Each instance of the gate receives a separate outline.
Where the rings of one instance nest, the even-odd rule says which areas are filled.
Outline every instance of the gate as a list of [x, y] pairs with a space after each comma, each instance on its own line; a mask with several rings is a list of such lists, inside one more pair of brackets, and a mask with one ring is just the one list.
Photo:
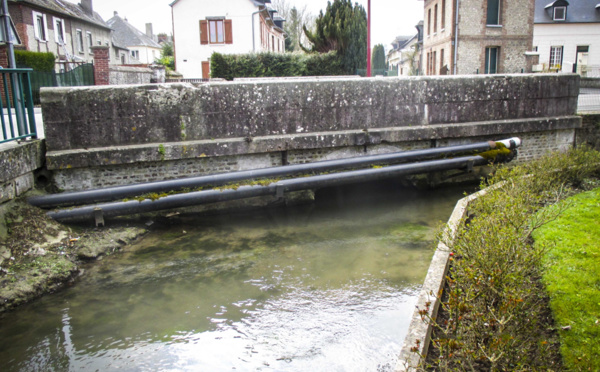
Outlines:
[[35, 71], [31, 72], [31, 80], [33, 99], [35, 104], [40, 104], [40, 87], [57, 87], [80, 86], [84, 86], [95, 85], [94, 76], [94, 65], [90, 63], [88, 64], [82, 64], [74, 68], [70, 71], [61, 73], [51, 72], [45, 72]]

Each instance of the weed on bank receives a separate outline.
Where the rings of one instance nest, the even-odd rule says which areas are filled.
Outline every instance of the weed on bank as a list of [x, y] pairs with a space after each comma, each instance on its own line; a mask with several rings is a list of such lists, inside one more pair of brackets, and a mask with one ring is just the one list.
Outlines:
[[[451, 263], [442, 297], [439, 313], [436, 319], [425, 319], [433, 328], [432, 339], [427, 357], [419, 368], [423, 370], [513, 371], [524, 370], [562, 371], [562, 363], [559, 351], [559, 338], [548, 303], [548, 297], [542, 281], [545, 246], [541, 244], [534, 245], [532, 235], [539, 228], [554, 220], [568, 207], [568, 203], [558, 203], [588, 184], [588, 179], [597, 177], [600, 169], [600, 153], [587, 149], [576, 149], [566, 153], [556, 153], [533, 162], [514, 167], [501, 167], [481, 186], [484, 188], [495, 185], [500, 187], [489, 188], [487, 193], [469, 205], [466, 219], [457, 227], [452, 239], [443, 234], [439, 237], [452, 251]], [[544, 208], [553, 204], [555, 208]]]

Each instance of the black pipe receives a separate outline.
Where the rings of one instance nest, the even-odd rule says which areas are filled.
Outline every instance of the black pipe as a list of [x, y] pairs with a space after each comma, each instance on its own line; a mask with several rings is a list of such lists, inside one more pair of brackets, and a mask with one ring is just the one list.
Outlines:
[[284, 192], [289, 192], [324, 187], [330, 187], [350, 183], [379, 180], [398, 176], [455, 169], [468, 169], [472, 167], [489, 163], [486, 159], [480, 156], [467, 156], [458, 158], [397, 165], [380, 168], [359, 170], [283, 180], [273, 183], [267, 186], [241, 186], [237, 189], [209, 190], [170, 195], [154, 200], [116, 202], [48, 212], [47, 215], [59, 221], [68, 222], [92, 220], [95, 213], [101, 210], [103, 217], [112, 217], [185, 207], [196, 205], [269, 195], [282, 196]]
[[[250, 179], [279, 177], [305, 173], [317, 173], [340, 169], [347, 169], [376, 164], [406, 163], [412, 161], [419, 161], [452, 156], [459, 154], [473, 154], [490, 150], [496, 147], [496, 142], [490, 141], [471, 144], [383, 154], [299, 164], [202, 176], [171, 180], [152, 182], [98, 189], [41, 196], [28, 198], [28, 202], [32, 205], [44, 208], [50, 208], [58, 206], [81, 205], [116, 200], [146, 194], [197, 188], [207, 186], [218, 186]], [[513, 149], [519, 146], [521, 141], [517, 138], [500, 141], [508, 148]]]

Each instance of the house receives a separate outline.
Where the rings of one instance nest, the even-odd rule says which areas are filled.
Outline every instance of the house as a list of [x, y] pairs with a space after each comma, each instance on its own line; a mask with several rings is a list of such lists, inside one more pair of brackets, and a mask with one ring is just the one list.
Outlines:
[[422, 38], [423, 22], [421, 21], [415, 26], [417, 29], [417, 34], [410, 36], [399, 36], [391, 43], [392, 47], [387, 56], [387, 62], [390, 69], [397, 70], [399, 76], [419, 75], [421, 72], [421, 52], [423, 39]]
[[121, 18], [115, 10], [114, 16], [106, 22], [114, 30], [113, 37], [113, 42], [121, 48], [129, 50], [128, 58], [124, 58], [122, 50], [118, 52], [118, 62], [124, 64], [128, 62], [132, 64], [152, 64], [156, 59], [160, 58], [162, 48], [160, 44], [154, 40], [151, 24], [147, 25], [147, 33], [143, 33], [128, 22], [126, 18]]
[[561, 0], [554, 1], [550, 0], [535, 0], [535, 16], [533, 44], [539, 54], [540, 69], [564, 72], [578, 72], [585, 76], [600, 76], [600, 0], [573, 0], [569, 1]]
[[423, 57], [424, 57], [424, 73], [428, 75], [453, 74], [508, 73], [530, 72], [535, 61], [534, 56], [531, 55], [533, 30], [534, 0], [425, 0]]
[[270, 0], [229, 0], [225, 1], [203, 0], [176, 0], [170, 4], [172, 9], [175, 64], [176, 70], [186, 78], [210, 78], [210, 58], [214, 51], [224, 54], [242, 54], [256, 52], [264, 52], [285, 53], [285, 43], [283, 25], [284, 19], [278, 16], [276, 10], [271, 7]]
[[101, 45], [109, 45], [111, 38], [111, 29], [93, 9], [92, 0], [83, 0], [78, 4], [57, 0], [9, 0], [8, 4], [10, 16], [13, 20], [23, 46], [26, 50], [38, 52], [53, 52], [58, 58], [58, 67], [69, 61], [93, 62], [93, 55], [92, 46]]

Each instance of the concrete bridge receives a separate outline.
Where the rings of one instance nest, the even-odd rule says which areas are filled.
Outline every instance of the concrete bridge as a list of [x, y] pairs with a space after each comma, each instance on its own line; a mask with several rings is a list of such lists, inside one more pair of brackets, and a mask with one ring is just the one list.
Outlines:
[[[567, 149], [576, 143], [582, 120], [576, 114], [580, 77], [572, 74], [460, 76], [370, 79], [338, 78], [289, 79], [237, 82], [221, 82], [195, 86], [183, 84], [66, 88], [45, 89], [41, 93], [46, 138], [45, 144], [18, 145], [20, 153], [9, 157], [23, 160], [23, 166], [7, 165], [12, 170], [2, 175], [5, 189], [15, 188], [17, 182], [25, 189], [33, 183], [32, 171], [40, 167], [42, 158], [54, 184], [59, 190], [71, 191], [183, 177], [396, 151], [430, 148], [517, 136], [523, 139], [518, 161], [525, 161], [542, 155], [549, 151]], [[1, 162], [9, 165], [7, 155], [2, 155]]]
[[581, 118], [575, 116], [580, 78], [576, 75], [498, 75], [494, 76], [396, 78], [390, 79], [289, 79], [254, 82], [218, 82], [195, 87], [188, 84], [48, 89], [41, 93], [47, 145], [46, 166], [53, 174], [53, 181], [60, 190], [75, 190], [120, 185], [195, 175], [249, 169], [368, 154], [434, 147], [515, 136], [523, 138], [520, 160], [531, 159], [552, 150], [566, 149], [574, 144], [576, 129], [581, 127]]

